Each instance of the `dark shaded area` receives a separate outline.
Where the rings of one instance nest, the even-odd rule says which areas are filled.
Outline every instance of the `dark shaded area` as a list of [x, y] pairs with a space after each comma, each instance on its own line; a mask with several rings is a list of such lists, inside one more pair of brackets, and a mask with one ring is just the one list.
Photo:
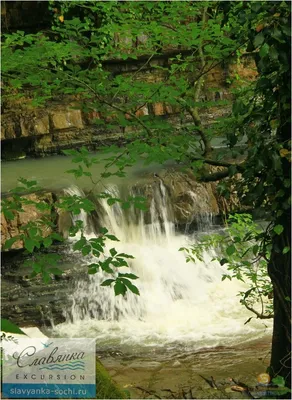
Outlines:
[[50, 27], [51, 23], [52, 16], [52, 12], [49, 11], [48, 7], [49, 1], [2, 1], [1, 4], [1, 15], [2, 33], [10, 32], [8, 33], [19, 30], [23, 30], [28, 33], [34, 33], [46, 28]]

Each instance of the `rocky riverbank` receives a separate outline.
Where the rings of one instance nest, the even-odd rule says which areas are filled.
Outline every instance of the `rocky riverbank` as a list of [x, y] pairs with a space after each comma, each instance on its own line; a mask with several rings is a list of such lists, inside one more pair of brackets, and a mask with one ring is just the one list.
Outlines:
[[180, 348], [165, 349], [153, 348], [149, 351], [145, 350], [140, 353], [127, 354], [122, 352], [109, 352], [108, 354], [100, 352], [100, 358], [110, 374], [119, 385], [129, 391], [132, 398], [161, 398], [166, 399], [170, 398], [209, 399], [235, 399], [246, 398], [246, 392], [233, 390], [243, 385], [248, 386], [254, 395], [262, 389], [255, 387], [258, 385], [257, 376], [265, 371], [269, 364], [271, 341], [269, 335], [265, 338], [230, 347], [222, 346], [193, 352], [189, 349]]

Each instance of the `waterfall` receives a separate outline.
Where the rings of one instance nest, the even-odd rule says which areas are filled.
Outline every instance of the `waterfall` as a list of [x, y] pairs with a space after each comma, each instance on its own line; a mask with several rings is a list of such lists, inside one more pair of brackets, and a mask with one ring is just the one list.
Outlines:
[[[213, 260], [214, 254], [205, 252], [204, 262], [187, 263], [183, 252], [178, 251], [179, 247], [191, 245], [196, 240], [196, 236], [183, 234], [176, 232], [173, 220], [173, 212], [166, 188], [162, 181], [156, 185], [151, 200], [147, 219], [144, 212], [133, 208], [125, 211], [119, 202], [109, 207], [106, 199], [98, 199], [98, 225], [105, 227], [121, 241], [108, 242], [107, 251], [114, 246], [117, 251], [133, 255], [135, 259], [129, 261], [130, 271], [127, 267], [119, 268], [119, 272], [132, 272], [140, 278], [134, 282], [139, 289], [140, 297], [128, 291], [125, 296], [115, 296], [113, 288], [99, 285], [111, 276], [101, 271], [94, 275], [84, 274], [84, 278], [76, 281], [69, 308], [65, 310], [66, 322], [55, 327], [55, 333], [62, 336], [95, 337], [101, 342], [108, 343], [155, 345], [170, 343], [191, 343], [194, 348], [231, 344], [263, 336], [266, 332], [263, 324], [259, 321], [253, 320], [247, 325], [243, 324], [252, 314], [239, 303], [238, 291], [246, 290], [246, 285], [238, 281], [221, 280], [222, 274], [226, 272], [225, 267]], [[86, 236], [90, 238], [95, 237], [99, 227], [94, 226], [97, 222], [84, 212], [75, 219], [82, 219], [87, 228]], [[122, 194], [117, 186], [108, 186], [107, 191], [114, 197], [121, 198]], [[71, 187], [66, 193], [73, 195], [85, 195], [76, 187]], [[95, 261], [91, 256], [80, 258], [80, 262], [87, 265]], [[132, 187], [127, 194], [134, 195]]]

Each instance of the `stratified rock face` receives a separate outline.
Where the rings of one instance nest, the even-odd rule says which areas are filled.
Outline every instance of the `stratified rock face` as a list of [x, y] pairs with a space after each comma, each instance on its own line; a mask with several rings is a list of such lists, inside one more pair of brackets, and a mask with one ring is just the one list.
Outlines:
[[32, 136], [32, 137], [45, 135], [50, 133], [50, 129], [49, 116], [46, 111], [41, 110], [29, 111], [23, 112], [14, 110], [3, 114], [1, 124], [1, 130], [2, 140], [9, 139], [14, 139], [27, 137]]
[[[22, 208], [23, 212], [13, 211], [14, 217], [13, 221], [8, 219], [1, 212], [1, 248], [8, 238], [9, 239], [23, 233], [23, 228], [30, 222], [35, 222], [40, 221], [40, 218], [47, 217], [53, 222], [54, 218], [55, 218], [53, 213], [54, 197], [52, 193], [35, 193], [31, 194], [22, 196], [24, 200], [29, 202], [44, 203], [50, 206], [50, 209], [43, 211], [38, 210], [35, 204], [23, 204]], [[47, 237], [52, 232], [52, 228], [48, 225], [40, 224], [40, 228], [43, 237]], [[24, 245], [22, 240], [18, 240], [12, 245], [11, 249], [21, 249]]]
[[62, 259], [66, 267], [59, 265], [63, 270], [63, 275], [55, 277], [48, 283], [44, 283], [40, 277], [30, 278], [32, 268], [28, 266], [23, 266], [24, 257], [23, 254], [16, 252], [2, 254], [1, 304], [1, 308], [2, 318], [8, 319], [21, 327], [32, 326], [42, 327], [46, 326], [49, 327], [54, 323], [59, 323], [65, 320], [63, 311], [68, 303], [71, 291], [73, 287], [71, 284], [80, 271], [70, 268], [66, 256], [62, 249], [58, 249], [58, 253], [62, 255]]
[[[109, 110], [104, 115], [98, 110], [83, 111], [84, 103], [76, 96], [67, 96], [58, 101], [54, 100], [47, 103], [45, 108], [36, 108], [32, 106], [30, 98], [4, 103], [1, 126], [2, 155], [4, 159], [13, 159], [26, 156], [36, 156], [60, 153], [62, 149], [77, 148], [85, 145], [92, 149], [102, 145], [117, 142], [121, 143], [127, 140], [125, 134], [133, 132], [138, 129], [131, 125], [124, 127], [115, 122], [115, 115]], [[218, 106], [214, 103], [212, 107], [204, 108], [199, 110], [202, 123], [205, 127], [211, 125], [214, 121], [230, 112], [230, 105], [220, 105], [221, 100], [232, 100], [232, 94], [230, 88], [226, 86], [226, 77], [237, 75], [241, 76], [248, 80], [253, 80], [256, 76], [253, 59], [247, 57], [243, 65], [231, 64], [228, 71], [223, 70], [219, 65], [206, 75], [200, 101], [218, 102]], [[156, 102], [143, 105], [135, 114], [139, 118], [148, 115], [164, 118], [178, 130], [191, 123], [190, 117], [186, 114], [182, 122], [180, 108], [163, 102]], [[122, 73], [130, 77], [134, 74], [136, 80], [151, 83], [163, 82], [167, 76], [161, 70], [149, 67], [138, 73], [140, 65], [137, 59], [137, 65], [125, 62], [121, 63], [117, 60], [106, 67], [113, 73]], [[162, 67], [168, 58], [167, 51], [161, 59], [152, 59], [151, 65]], [[131, 119], [130, 114], [125, 114], [125, 119]]]

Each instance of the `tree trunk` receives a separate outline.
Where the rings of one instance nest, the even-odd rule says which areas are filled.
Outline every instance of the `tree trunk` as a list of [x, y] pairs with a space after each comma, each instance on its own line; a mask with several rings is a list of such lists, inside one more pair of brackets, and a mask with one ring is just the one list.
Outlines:
[[283, 248], [290, 245], [290, 236], [291, 234], [290, 219], [286, 217], [286, 221], [281, 221], [284, 227], [284, 231], [281, 235], [277, 235], [274, 239], [271, 257], [268, 267], [268, 271], [273, 285], [274, 301], [274, 320], [270, 372], [272, 377], [278, 375], [284, 377], [288, 386], [291, 380], [291, 304], [290, 300], [291, 292], [291, 252], [284, 254], [282, 252]]
[[[278, 212], [282, 210], [282, 215], [275, 218], [274, 226], [279, 225], [283, 225], [283, 232], [279, 235], [273, 235], [271, 257], [268, 266], [268, 272], [273, 285], [274, 303], [274, 321], [270, 370], [272, 377], [277, 375], [285, 377], [286, 385], [291, 387], [291, 288], [291, 220], [290, 193], [290, 188], [286, 188], [284, 197], [281, 198], [281, 203]], [[287, 143], [290, 139], [290, 109], [280, 109], [282, 124], [278, 130], [277, 135], [280, 143]], [[282, 170], [283, 174], [280, 178], [275, 180], [275, 193], [283, 189], [283, 179], [291, 180], [291, 164], [287, 158], [282, 157]], [[283, 249], [290, 247], [290, 251], [283, 255]]]

